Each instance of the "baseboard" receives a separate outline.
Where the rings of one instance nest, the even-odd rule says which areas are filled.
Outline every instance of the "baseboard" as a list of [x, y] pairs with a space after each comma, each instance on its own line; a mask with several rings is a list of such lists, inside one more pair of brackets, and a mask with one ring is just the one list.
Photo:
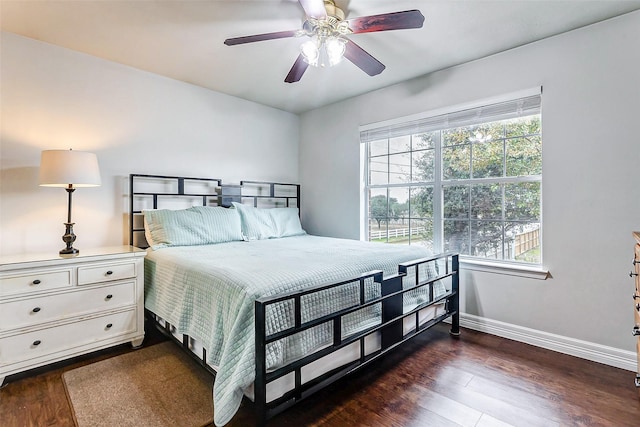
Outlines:
[[600, 363], [622, 369], [635, 372], [638, 366], [636, 353], [554, 334], [506, 323], [469, 314], [460, 313], [460, 326], [532, 345]]

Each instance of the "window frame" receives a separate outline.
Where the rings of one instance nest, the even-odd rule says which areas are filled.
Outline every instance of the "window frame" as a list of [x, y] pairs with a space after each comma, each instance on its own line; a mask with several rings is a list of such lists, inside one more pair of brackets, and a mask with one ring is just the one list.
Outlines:
[[[370, 230], [369, 205], [369, 194], [371, 189], [385, 189], [389, 198], [389, 189], [433, 186], [434, 197], [439, 197], [433, 207], [433, 233], [434, 252], [441, 252], [444, 244], [443, 189], [448, 186], [461, 185], [469, 186], [495, 183], [506, 184], [517, 184], [531, 182], [537, 182], [540, 186], [540, 209], [539, 213], [540, 233], [540, 263], [527, 263], [513, 260], [485, 258], [461, 254], [462, 265], [473, 270], [495, 272], [542, 279], [548, 277], [548, 271], [543, 265], [543, 185], [542, 170], [540, 175], [488, 177], [478, 178], [450, 179], [443, 179], [442, 163], [443, 157], [442, 131], [447, 128], [441, 128], [435, 133], [434, 148], [434, 174], [433, 181], [416, 181], [397, 183], [369, 184], [370, 160], [369, 153], [370, 143], [361, 140], [361, 159], [362, 186], [361, 199], [361, 240], [368, 240]], [[542, 86], [527, 90], [516, 92], [471, 103], [457, 105], [441, 109], [381, 122], [359, 127], [361, 132], [399, 125], [422, 119], [468, 110], [499, 103], [511, 101], [542, 94]], [[503, 172], [506, 172], [507, 155], [505, 149], [509, 137], [504, 134], [501, 138], [503, 146]], [[474, 156], [472, 148], [469, 157], [471, 172]], [[508, 222], [503, 208], [500, 223]], [[482, 123], [509, 119], [505, 117], [486, 121]], [[410, 164], [411, 178], [413, 171], [413, 160]], [[501, 239], [504, 251], [505, 233]], [[386, 156], [388, 162], [390, 154], [388, 149]], [[502, 203], [504, 204], [504, 187], [503, 187]], [[410, 153], [414, 152], [412, 145], [411, 150], [406, 152]], [[474, 219], [468, 218], [469, 225]], [[409, 135], [419, 134], [424, 132], [416, 132]], [[542, 106], [539, 115], [542, 116]], [[413, 218], [409, 215], [409, 222]]]

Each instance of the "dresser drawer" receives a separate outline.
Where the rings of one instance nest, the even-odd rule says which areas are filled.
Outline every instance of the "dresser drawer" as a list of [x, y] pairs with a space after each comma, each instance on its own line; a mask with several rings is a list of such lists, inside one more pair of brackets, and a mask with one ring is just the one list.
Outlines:
[[89, 312], [95, 312], [135, 304], [136, 300], [135, 293], [135, 282], [131, 281], [97, 288], [91, 288], [45, 296], [19, 300], [0, 304], [0, 331], [37, 324], [44, 322], [57, 320], [76, 315]]
[[123, 279], [135, 277], [136, 273], [136, 266], [134, 262], [128, 262], [126, 263], [113, 263], [78, 267], [78, 285], [82, 285], [103, 282]]
[[640, 294], [640, 245], [636, 243], [635, 247], [634, 256], [633, 266], [634, 264], [634, 269], [633, 273], [635, 273], [635, 292]]
[[19, 274], [6, 274], [0, 275], [0, 297], [17, 294], [23, 294], [72, 286], [72, 267], [65, 269], [58, 269], [54, 270], [48, 269], [33, 270]]
[[45, 328], [24, 334], [16, 335], [0, 339], [0, 367], [13, 363], [22, 362], [63, 351], [67, 351], [75, 347], [92, 342], [96, 342], [120, 335], [135, 332], [137, 328], [137, 311], [135, 308], [127, 311], [50, 328]]

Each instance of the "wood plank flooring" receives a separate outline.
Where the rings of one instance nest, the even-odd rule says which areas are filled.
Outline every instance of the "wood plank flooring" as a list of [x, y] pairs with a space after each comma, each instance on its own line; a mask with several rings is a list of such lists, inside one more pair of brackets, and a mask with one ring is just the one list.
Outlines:
[[[633, 373], [474, 331], [463, 329], [460, 339], [451, 338], [447, 332], [447, 325], [439, 325], [374, 364], [367, 370], [345, 378], [298, 405], [272, 419], [269, 426], [396, 426], [400, 427], [447, 426], [500, 427], [507, 426], [640, 426], [640, 404], [638, 392], [633, 384]], [[72, 414], [64, 391], [61, 375], [64, 371], [133, 350], [124, 345], [65, 363], [12, 377], [0, 391], [0, 425], [4, 427], [25, 426], [73, 426]], [[245, 401], [229, 427], [253, 425], [252, 404]], [[145, 345], [151, 345], [165, 339], [153, 330], [148, 332]]]

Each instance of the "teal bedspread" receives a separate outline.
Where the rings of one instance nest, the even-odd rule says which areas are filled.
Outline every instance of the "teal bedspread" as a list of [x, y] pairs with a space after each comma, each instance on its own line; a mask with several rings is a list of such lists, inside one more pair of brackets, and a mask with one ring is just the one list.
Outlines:
[[[399, 263], [428, 256], [429, 252], [423, 247], [382, 244], [305, 235], [293, 237], [245, 242], [234, 242], [212, 245], [163, 248], [149, 251], [145, 261], [145, 307], [174, 325], [179, 333], [189, 335], [200, 341], [207, 350], [207, 362], [218, 367], [213, 392], [215, 425], [221, 426], [229, 422], [239, 407], [245, 389], [253, 383], [255, 377], [254, 302], [257, 298], [297, 290], [310, 286], [342, 281], [372, 270], [382, 270], [385, 276], [397, 273]], [[273, 368], [322, 346], [330, 335], [330, 331], [314, 328], [306, 333], [305, 339], [296, 339], [291, 342], [277, 342], [267, 348], [267, 367]], [[303, 321], [352, 304], [358, 293], [333, 291], [321, 299], [325, 302], [311, 301], [303, 305]], [[374, 307], [347, 320], [343, 335], [380, 321], [375, 312], [379, 307]], [[267, 313], [267, 330], [272, 332], [291, 321], [291, 307], [284, 304]], [[416, 304], [426, 299], [422, 291], [410, 297]], [[379, 290], [372, 285], [367, 288], [367, 298], [374, 297]]]

